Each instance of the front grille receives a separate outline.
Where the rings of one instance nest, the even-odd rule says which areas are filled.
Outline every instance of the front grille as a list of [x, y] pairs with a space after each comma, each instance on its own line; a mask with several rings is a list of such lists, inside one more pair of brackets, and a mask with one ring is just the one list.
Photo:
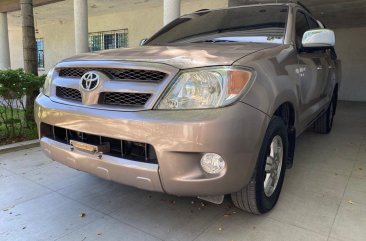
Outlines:
[[56, 96], [60, 98], [72, 100], [76, 101], [80, 101], [80, 103], [82, 99], [80, 91], [76, 89], [63, 87], [57, 86], [56, 89]]
[[133, 106], [135, 107], [144, 106], [151, 96], [151, 94], [139, 93], [129, 93], [109, 92], [105, 92], [100, 94], [99, 100], [99, 104], [107, 105], [128, 106]]
[[98, 145], [106, 143], [110, 144], [110, 153], [102, 153], [104, 154], [129, 160], [133, 161], [156, 164], [158, 163], [156, 155], [155, 150], [152, 145], [144, 143], [135, 142], [94, 135], [86, 133], [71, 130], [55, 126], [50, 125], [45, 123], [41, 123], [41, 137], [46, 137], [59, 142], [66, 144], [70, 144], [70, 140], [81, 142], [93, 145]]
[[113, 80], [124, 80], [129, 81], [127, 80], [138, 81], [150, 81], [159, 82], [163, 80], [168, 74], [158, 71], [148, 70], [126, 69], [104, 68], [62, 68], [59, 73], [59, 77], [77, 78], [81, 78], [86, 72], [91, 71], [98, 71], [103, 73]]

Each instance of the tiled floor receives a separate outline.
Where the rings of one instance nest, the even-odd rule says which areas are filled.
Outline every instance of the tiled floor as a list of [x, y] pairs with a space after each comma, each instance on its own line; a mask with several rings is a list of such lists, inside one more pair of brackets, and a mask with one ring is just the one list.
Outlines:
[[257, 216], [244, 213], [234, 208], [228, 200], [219, 206], [203, 202], [194, 198], [180, 198], [163, 194], [147, 192], [105, 181], [85, 173], [79, 172], [47, 159], [38, 148], [0, 155], [0, 240], [139, 240], [228, 240], [293, 241], [297, 240], [366, 241], [366, 103], [341, 103], [332, 134], [323, 136], [308, 132], [302, 135], [298, 140], [294, 168], [288, 171], [280, 199], [275, 209], [267, 215]]

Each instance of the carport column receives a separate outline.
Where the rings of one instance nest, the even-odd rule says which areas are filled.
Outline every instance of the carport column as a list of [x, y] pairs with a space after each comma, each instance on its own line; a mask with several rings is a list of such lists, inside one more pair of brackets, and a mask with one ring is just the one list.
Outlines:
[[11, 67], [10, 58], [9, 41], [8, 30], [7, 13], [0, 13], [0, 70], [8, 69]]
[[180, 17], [180, 8], [181, 0], [164, 0], [164, 25], [166, 25], [177, 18]]
[[76, 54], [84, 53], [89, 51], [88, 40], [88, 1], [86, 0], [74, 0], [74, 14], [75, 36], [75, 46]]

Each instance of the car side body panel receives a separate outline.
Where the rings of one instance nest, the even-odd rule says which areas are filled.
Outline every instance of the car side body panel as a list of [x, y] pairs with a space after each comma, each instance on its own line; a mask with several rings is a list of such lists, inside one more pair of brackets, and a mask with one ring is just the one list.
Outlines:
[[284, 45], [264, 51], [266, 52], [264, 53], [260, 51], [240, 60], [235, 63], [235, 65], [249, 66], [255, 69], [257, 74], [256, 79], [251, 89], [248, 93], [241, 101], [250, 105], [256, 108], [270, 116], [272, 116], [281, 105], [285, 103], [290, 103], [293, 107], [295, 111], [295, 121], [296, 129], [302, 126], [298, 118], [301, 114], [299, 111], [299, 92], [297, 91], [300, 77], [296, 70], [298, 68], [296, 51], [292, 45]]

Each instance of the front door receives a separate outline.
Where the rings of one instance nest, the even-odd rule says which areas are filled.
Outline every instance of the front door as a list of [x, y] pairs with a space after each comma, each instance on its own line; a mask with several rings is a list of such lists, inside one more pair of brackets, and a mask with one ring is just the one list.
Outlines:
[[298, 11], [296, 15], [296, 43], [298, 50], [298, 65], [296, 70], [299, 80], [298, 86], [299, 102], [300, 111], [299, 112], [299, 119], [300, 129], [306, 128], [310, 122], [314, 120], [317, 116], [322, 111], [322, 107], [326, 101], [324, 97], [328, 67], [325, 62], [327, 62], [325, 52], [321, 50], [305, 51], [302, 48], [302, 38], [304, 33], [310, 29], [310, 27], [307, 19], [305, 13]]

